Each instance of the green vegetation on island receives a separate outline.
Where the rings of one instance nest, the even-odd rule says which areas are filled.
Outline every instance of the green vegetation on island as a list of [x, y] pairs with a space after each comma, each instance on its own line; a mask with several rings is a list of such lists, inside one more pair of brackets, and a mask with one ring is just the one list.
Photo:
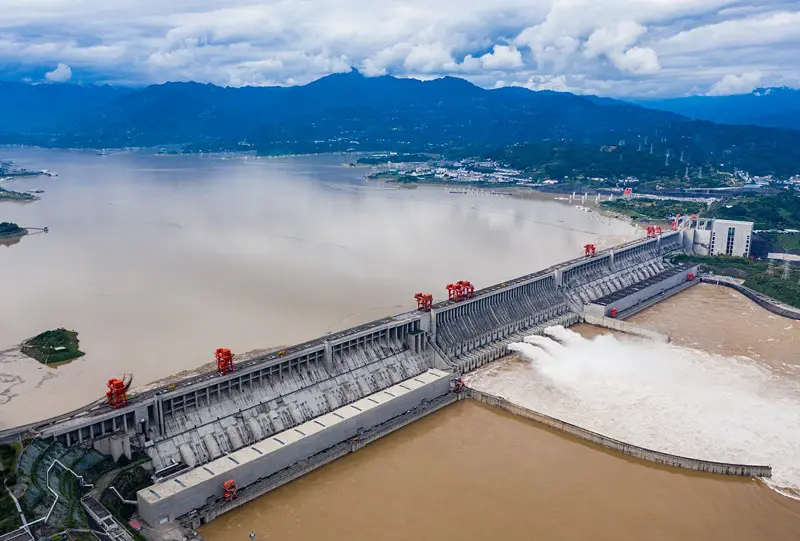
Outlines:
[[20, 227], [16, 223], [8, 222], [0, 222], [0, 238], [12, 237], [21, 236], [25, 234], [26, 230]]
[[22, 343], [22, 352], [27, 355], [46, 365], [74, 360], [84, 355], [79, 349], [78, 333], [74, 331], [70, 331], [63, 328], [46, 331]]
[[31, 194], [12, 191], [0, 188], [0, 201], [4, 200], [19, 201], [33, 201], [37, 199], [37, 197]]
[[791, 269], [788, 278], [784, 280], [782, 265], [777, 263], [738, 257], [722, 256], [677, 255], [674, 260], [697, 263], [704, 269], [719, 275], [742, 279], [745, 286], [789, 305], [800, 308], [800, 271], [795, 268]]

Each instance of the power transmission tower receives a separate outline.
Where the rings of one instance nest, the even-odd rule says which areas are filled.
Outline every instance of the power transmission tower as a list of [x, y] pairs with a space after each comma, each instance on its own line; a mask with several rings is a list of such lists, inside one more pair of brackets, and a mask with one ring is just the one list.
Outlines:
[[791, 271], [790, 268], [790, 263], [788, 259], [784, 261], [782, 276], [781, 275], [782, 280], [789, 280]]

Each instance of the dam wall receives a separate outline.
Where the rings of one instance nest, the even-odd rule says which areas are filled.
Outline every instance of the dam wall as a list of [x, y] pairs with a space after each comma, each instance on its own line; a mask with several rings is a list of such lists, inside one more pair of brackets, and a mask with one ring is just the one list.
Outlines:
[[217, 459], [141, 490], [137, 494], [138, 511], [148, 524], [153, 525], [172, 521], [212, 502], [223, 499], [223, 483], [232, 479], [237, 486], [246, 487], [347, 440], [358, 436], [365, 430], [382, 424], [429, 401], [449, 393], [452, 376], [448, 372], [432, 369], [424, 373], [295, 427], [260, 440]]
[[384, 423], [362, 432], [359, 437], [346, 440], [307, 459], [260, 480], [236, 492], [238, 497], [233, 501], [217, 500], [181, 519], [188, 528], [197, 529], [204, 523], [210, 522], [222, 514], [228, 512], [320, 467], [346, 455], [361, 449], [371, 443], [415, 421], [457, 401], [462, 396], [454, 393], [449, 393], [424, 403]]
[[698, 274], [698, 266], [685, 264], [669, 267], [640, 281], [597, 299], [585, 306], [584, 313], [589, 315], [601, 317], [617, 314], [613, 317], [622, 318], [629, 317], [640, 310], [645, 306], [655, 302], [655, 299], [661, 300], [683, 289], [682, 285], [688, 282], [693, 283]]
[[771, 466], [727, 463], [684, 457], [645, 448], [617, 440], [514, 404], [502, 398], [467, 387], [465, 391], [469, 397], [478, 401], [498, 408], [570, 435], [605, 447], [629, 456], [635, 457], [655, 463], [703, 472], [728, 475], [754, 477], [771, 477]]
[[614, 318], [585, 314], [584, 321], [589, 324], [602, 327], [662, 343], [666, 343], [670, 341], [669, 335], [663, 333]]
[[38, 423], [0, 432], [0, 443], [34, 435], [55, 439], [67, 447], [75, 445], [144, 450], [151, 459], [155, 470], [163, 475], [208, 464], [255, 443], [318, 418], [435, 368], [457, 374], [473, 370], [506, 354], [508, 344], [555, 324], [569, 326], [583, 319], [585, 307], [600, 298], [656, 281], [676, 269], [662, 255], [681, 246], [681, 230], [652, 238], [638, 239], [597, 253], [591, 257], [579, 257], [521, 277], [475, 291], [471, 299], [438, 301], [428, 312], [416, 310], [384, 318], [276, 351], [236, 361], [236, 371], [223, 375], [211, 371], [129, 392], [129, 405], [114, 410], [101, 399], [85, 408]]

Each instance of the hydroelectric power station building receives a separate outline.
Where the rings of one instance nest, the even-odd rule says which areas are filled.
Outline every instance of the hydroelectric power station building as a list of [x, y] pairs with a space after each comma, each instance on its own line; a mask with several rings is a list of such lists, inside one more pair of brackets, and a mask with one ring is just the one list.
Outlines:
[[114, 456], [130, 455], [132, 448], [142, 450], [152, 459], [155, 475], [153, 485], [137, 493], [138, 513], [151, 526], [177, 521], [193, 527], [367, 443], [457, 399], [458, 377], [506, 354], [508, 344], [552, 325], [571, 325], [591, 315], [624, 317], [641, 309], [651, 301], [686, 287], [698, 269], [673, 264], [663, 256], [693, 246], [685, 229], [635, 241], [581, 257], [477, 291], [463, 299], [441, 301], [417, 310], [381, 319], [238, 363], [234, 371], [223, 374], [212, 371], [139, 392], [121, 407], [111, 408], [105, 399], [58, 417], [0, 433], [0, 443], [34, 435], [65, 447], [92, 446]]

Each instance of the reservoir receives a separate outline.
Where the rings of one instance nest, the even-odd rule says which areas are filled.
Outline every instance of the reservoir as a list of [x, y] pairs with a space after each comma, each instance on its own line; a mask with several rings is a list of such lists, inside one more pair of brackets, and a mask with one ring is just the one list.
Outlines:
[[339, 155], [271, 159], [170, 156], [123, 153], [98, 156], [93, 152], [3, 149], [3, 157], [25, 168], [57, 171], [58, 177], [35, 177], [5, 186], [16, 191], [44, 189], [41, 200], [30, 204], [0, 203], [0, 220], [30, 227], [49, 226], [49, 234], [30, 234], [11, 246], [0, 246], [0, 283], [6, 284], [0, 315], [0, 351], [48, 329], [64, 327], [78, 331], [83, 358], [54, 370], [0, 355], [0, 429], [76, 408], [104, 394], [107, 379], [133, 372], [134, 387], [212, 362], [215, 348], [226, 347], [236, 352], [293, 344], [414, 307], [413, 293], [421, 291], [445, 298], [445, 284], [466, 279], [481, 288], [582, 254], [584, 244], [612, 245], [634, 237], [634, 227], [548, 199], [525, 201], [503, 196], [455, 194], [440, 188], [398, 189], [362, 180], [368, 169], [343, 166], [356, 157]]
[[[21, 165], [59, 170], [61, 177], [23, 181], [54, 199], [3, 208], [8, 220], [28, 226], [49, 225], [50, 235], [31, 235], [0, 252], [9, 305], [2, 322], [3, 344], [12, 344], [45, 328], [63, 326], [80, 331], [87, 357], [53, 371], [7, 354], [2, 360], [1, 412], [15, 423], [80, 404], [102, 393], [104, 379], [133, 371], [138, 385], [207, 363], [215, 346], [228, 346], [237, 351], [291, 343], [410, 307], [413, 291], [440, 292], [444, 283], [466, 278], [481, 287], [578, 255], [584, 242], [605, 246], [633, 236], [632, 227], [546, 200], [527, 201], [435, 189], [397, 190], [363, 182], [361, 170], [341, 166], [349, 156], [273, 159], [112, 155], [32, 150], [14, 157]], [[704, 458], [773, 464], [775, 491], [754, 480], [734, 480], [662, 468], [621, 457], [468, 401], [458, 403], [232, 512], [203, 528], [206, 539], [236, 539], [256, 530], [261, 538], [345, 537], [358, 539], [459, 538], [673, 538], [792, 539], [798, 530], [798, 502], [777, 493], [796, 495], [800, 398], [791, 360], [796, 337], [792, 323], [734, 304], [742, 299], [726, 292], [717, 305], [702, 302], [702, 287], [674, 297], [659, 316], [656, 310], [641, 314], [642, 323], [658, 327], [664, 319], [681, 318], [694, 327], [719, 319], [702, 337], [673, 327], [674, 343], [657, 347], [626, 337], [558, 329], [513, 356], [468, 375], [468, 383], [527, 406], [642, 445]], [[739, 324], [761, 329], [749, 339], [722, 345]]]

